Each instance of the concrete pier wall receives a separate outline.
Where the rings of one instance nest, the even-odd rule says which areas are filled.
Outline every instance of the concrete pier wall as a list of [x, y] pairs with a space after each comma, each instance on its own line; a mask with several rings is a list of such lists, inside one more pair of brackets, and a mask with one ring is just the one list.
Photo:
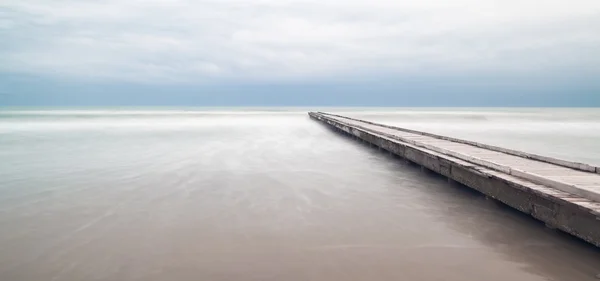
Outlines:
[[488, 168], [477, 165], [460, 159], [407, 143], [372, 132], [351, 126], [341, 121], [332, 119], [318, 113], [310, 112], [309, 116], [313, 119], [319, 121], [335, 131], [373, 145], [446, 177], [450, 180], [460, 183], [543, 222], [549, 227], [563, 231], [599, 247], [600, 247], [600, 212], [598, 212], [598, 203], [558, 190]]
[[[600, 167], [594, 166], [587, 164], [564, 160], [546, 156], [543, 156], [531, 153], [509, 149], [471, 141], [424, 132], [382, 124], [376, 124], [378, 125], [397, 130], [436, 138], [444, 140], [448, 140], [454, 142], [472, 145], [478, 147], [500, 152], [525, 158], [531, 159], [574, 169], [582, 171], [596, 173], [600, 174]], [[358, 120], [354, 118], [332, 114], [328, 115], [341, 117], [353, 120]], [[375, 123], [364, 120], [359, 120], [366, 123], [375, 124]]]

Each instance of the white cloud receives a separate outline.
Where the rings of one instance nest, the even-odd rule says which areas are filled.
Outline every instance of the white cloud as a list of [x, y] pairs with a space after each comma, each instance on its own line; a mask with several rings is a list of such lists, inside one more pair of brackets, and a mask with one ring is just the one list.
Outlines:
[[397, 1], [359, 0], [338, 1], [330, 0], [231, 0], [171, 1], [111, 0], [103, 1], [81, 0], [5, 0], [0, 5], [0, 71], [83, 79], [179, 82], [202, 82], [220, 80], [328, 79], [360, 75], [390, 75], [459, 72], [537, 72], [564, 67], [577, 67], [585, 69], [600, 69], [600, 0], [557, 1], [519, 0], [454, 0]]

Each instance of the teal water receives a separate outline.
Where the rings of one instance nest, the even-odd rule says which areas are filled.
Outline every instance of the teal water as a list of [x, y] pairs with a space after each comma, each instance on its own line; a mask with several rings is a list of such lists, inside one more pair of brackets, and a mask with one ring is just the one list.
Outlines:
[[540, 109], [272, 108], [81, 108], [77, 109], [15, 108], [0, 110], [0, 280], [449, 280], [593, 280], [600, 270], [600, 253], [586, 244], [548, 230], [536, 222], [435, 177], [429, 177], [410, 166], [334, 134], [306, 117], [307, 110], [322, 110], [404, 127], [439, 133], [591, 164], [600, 164], [600, 111], [596, 109]]

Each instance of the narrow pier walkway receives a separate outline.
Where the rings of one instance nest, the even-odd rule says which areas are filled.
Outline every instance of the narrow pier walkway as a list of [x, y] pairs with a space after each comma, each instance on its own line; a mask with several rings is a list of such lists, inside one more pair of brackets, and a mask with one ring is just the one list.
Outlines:
[[425, 168], [478, 191], [485, 195], [544, 222], [548, 227], [558, 229], [600, 247], [600, 168], [586, 164], [567, 161], [449, 137], [376, 123], [332, 114], [310, 112], [310, 117], [328, 126], [336, 131], [387, 151]]
[[393, 128], [388, 126], [351, 118], [328, 114], [323, 114], [330, 118], [355, 126], [409, 143], [418, 146], [489, 168], [525, 179], [540, 184], [600, 202], [600, 174], [595, 172], [597, 168], [592, 167], [591, 171], [584, 171], [555, 164], [532, 159], [526, 157], [493, 150], [473, 145], [421, 134]]

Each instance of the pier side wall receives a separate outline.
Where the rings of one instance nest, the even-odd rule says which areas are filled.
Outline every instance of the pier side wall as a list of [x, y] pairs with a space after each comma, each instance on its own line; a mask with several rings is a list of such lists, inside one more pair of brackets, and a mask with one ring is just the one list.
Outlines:
[[368, 131], [354, 127], [335, 119], [316, 113], [310, 112], [309, 117], [322, 123], [339, 133], [385, 151], [421, 166], [422, 168], [446, 177], [451, 181], [460, 183], [504, 204], [522, 212], [544, 223], [549, 227], [571, 234], [600, 248], [600, 215], [583, 204], [573, 202], [578, 199], [568, 200], [568, 194], [541, 186], [521, 179], [492, 170], [420, 147], [415, 146]]

